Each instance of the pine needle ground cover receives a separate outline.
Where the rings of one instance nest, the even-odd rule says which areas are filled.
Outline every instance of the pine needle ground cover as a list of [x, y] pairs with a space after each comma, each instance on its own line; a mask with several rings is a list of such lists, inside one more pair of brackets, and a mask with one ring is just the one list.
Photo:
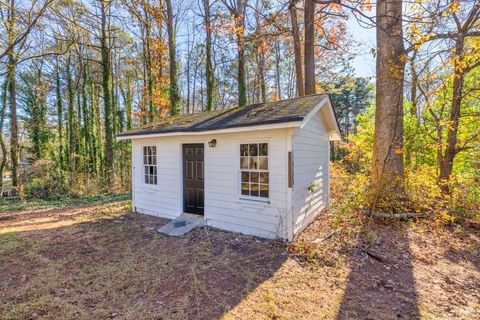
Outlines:
[[87, 201], [64, 207], [44, 205], [35, 209], [9, 207], [10, 211], [0, 212], [0, 319], [291, 319], [416, 318], [437, 319], [441, 318], [474, 319], [480, 314], [480, 233], [477, 227], [440, 226], [434, 228], [422, 222], [388, 223], [367, 220], [361, 216], [340, 220], [333, 213], [320, 216], [291, 246], [209, 228], [196, 230], [179, 239], [158, 234], [155, 230], [168, 220], [131, 213], [129, 200], [108, 198], [101, 201]]

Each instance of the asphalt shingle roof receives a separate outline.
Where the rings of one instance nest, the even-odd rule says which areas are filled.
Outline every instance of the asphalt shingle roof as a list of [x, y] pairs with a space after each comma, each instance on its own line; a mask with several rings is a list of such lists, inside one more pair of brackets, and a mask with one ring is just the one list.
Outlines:
[[192, 114], [187, 114], [168, 117], [160, 122], [128, 131], [120, 133], [118, 137], [165, 133], [182, 132], [198, 132], [231, 128], [298, 121], [302, 121], [307, 114], [324, 98], [329, 95], [327, 93], [318, 94], [278, 101], [250, 105], [242, 107]]

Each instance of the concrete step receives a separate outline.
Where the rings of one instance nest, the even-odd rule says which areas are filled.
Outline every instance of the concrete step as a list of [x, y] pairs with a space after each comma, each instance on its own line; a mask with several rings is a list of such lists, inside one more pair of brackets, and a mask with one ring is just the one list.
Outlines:
[[188, 214], [183, 214], [156, 230], [159, 232], [166, 235], [179, 237], [189, 232], [195, 228], [205, 226], [204, 216], [199, 216]]

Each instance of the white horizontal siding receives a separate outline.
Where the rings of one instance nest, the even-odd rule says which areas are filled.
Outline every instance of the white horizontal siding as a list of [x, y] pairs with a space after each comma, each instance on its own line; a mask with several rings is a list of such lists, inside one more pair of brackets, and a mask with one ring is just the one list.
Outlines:
[[275, 229], [271, 230], [263, 230], [258, 228], [258, 225], [254, 228], [246, 226], [242, 223], [243, 224], [233, 224], [229, 221], [222, 221], [218, 219], [213, 220], [208, 222], [208, 225], [217, 228], [236, 232], [249, 235], [254, 235], [260, 237], [271, 239], [275, 239], [280, 232]]
[[[133, 169], [133, 200], [136, 211], [168, 218], [174, 218], [183, 212], [182, 160], [181, 155], [182, 143], [205, 143], [205, 218], [208, 225], [231, 231], [271, 238], [286, 238], [287, 161], [286, 142], [286, 129], [276, 129], [260, 131], [196, 136], [181, 136], [143, 139], [134, 139], [132, 144], [133, 152], [132, 161]], [[261, 201], [253, 201], [240, 199], [239, 151], [239, 144], [245, 142], [269, 142], [269, 160], [270, 196], [267, 202]], [[143, 151], [142, 147], [148, 145], [155, 145], [157, 149], [157, 162], [158, 186], [143, 184]], [[207, 142], [212, 139], [217, 139], [217, 145], [214, 149], [209, 147]]]
[[[285, 231], [286, 225], [283, 217], [286, 211], [286, 181], [287, 177], [286, 158], [286, 129], [252, 132], [247, 132], [240, 134], [226, 134], [215, 137], [218, 145], [214, 148], [208, 148], [205, 161], [206, 168], [205, 201], [205, 216], [208, 225], [232, 231], [270, 238], [285, 238]], [[245, 142], [269, 142], [269, 161], [270, 193], [269, 202], [260, 202], [244, 200], [240, 200], [239, 144]]]
[[[292, 149], [294, 165], [294, 184], [292, 192], [293, 202], [293, 229], [295, 236], [312, 221], [318, 213], [325, 209], [328, 203], [329, 185], [329, 139], [319, 114], [317, 114], [308, 121], [304, 127], [295, 130], [292, 141]], [[312, 192], [308, 190], [312, 185], [316, 186]]]
[[[181, 180], [180, 179], [182, 171], [181, 162], [179, 162], [180, 148], [174, 141], [163, 139], [146, 139], [136, 140], [134, 139], [132, 145], [133, 152], [132, 159], [133, 172], [132, 176], [134, 209], [138, 212], [154, 215], [167, 218], [174, 218], [181, 214], [179, 193]], [[143, 146], [157, 146], [157, 185], [144, 184], [143, 165]]]

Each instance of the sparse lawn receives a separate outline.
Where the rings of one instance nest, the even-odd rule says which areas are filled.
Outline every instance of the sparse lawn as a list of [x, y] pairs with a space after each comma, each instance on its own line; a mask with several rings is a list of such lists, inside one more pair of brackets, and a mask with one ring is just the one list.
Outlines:
[[474, 319], [480, 316], [480, 233], [478, 228], [430, 228], [421, 223], [400, 223], [389, 225], [373, 222], [369, 225], [360, 218], [346, 221], [327, 215], [321, 217], [291, 246], [212, 229], [198, 229], [182, 238], [171, 238], [154, 232], [167, 220], [128, 212], [130, 204], [125, 198], [113, 199], [107, 197], [96, 201], [86, 201], [53, 208], [46, 203], [42, 209], [0, 212], [0, 319], [212, 319], [413, 319], [421, 317], [428, 319]]
[[84, 205], [90, 205], [98, 203], [103, 203], [111, 201], [130, 200], [130, 193], [121, 193], [119, 194], [104, 194], [88, 196], [83, 198], [66, 198], [53, 201], [51, 200], [46, 201], [46, 200], [37, 199], [21, 200], [15, 197], [0, 197], [0, 212], [6, 212], [24, 210], [33, 210], [49, 208], [55, 208], [72, 207]]

